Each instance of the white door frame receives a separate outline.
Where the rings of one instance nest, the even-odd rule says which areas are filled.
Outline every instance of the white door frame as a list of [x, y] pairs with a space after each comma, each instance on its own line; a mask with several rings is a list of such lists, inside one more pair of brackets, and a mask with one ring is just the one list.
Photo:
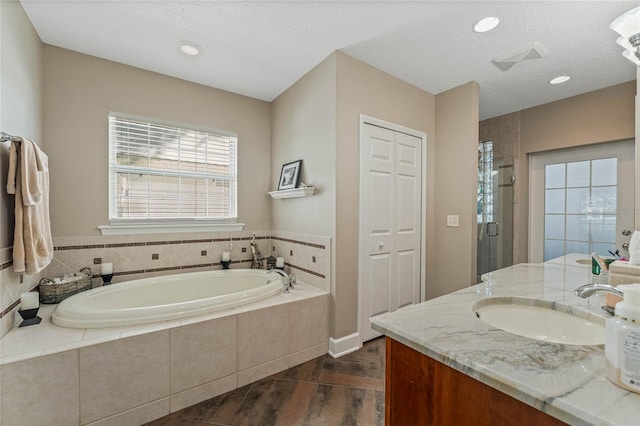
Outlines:
[[421, 175], [422, 179], [421, 210], [421, 230], [420, 247], [421, 251], [420, 260], [420, 293], [419, 302], [425, 301], [426, 291], [426, 192], [427, 184], [426, 180], [427, 172], [427, 137], [426, 133], [418, 131], [399, 125], [362, 114], [360, 114], [359, 121], [359, 149], [360, 153], [359, 172], [359, 200], [358, 267], [358, 311], [357, 309], [359, 345], [362, 346], [363, 332], [365, 326], [369, 326], [368, 321], [363, 318], [364, 296], [364, 289], [363, 274], [364, 262], [362, 256], [364, 252], [364, 240], [362, 237], [367, 231], [362, 229], [363, 225], [362, 216], [365, 208], [364, 195], [362, 189], [363, 157], [362, 153], [363, 143], [363, 126], [368, 124], [407, 134], [422, 139], [422, 158]]

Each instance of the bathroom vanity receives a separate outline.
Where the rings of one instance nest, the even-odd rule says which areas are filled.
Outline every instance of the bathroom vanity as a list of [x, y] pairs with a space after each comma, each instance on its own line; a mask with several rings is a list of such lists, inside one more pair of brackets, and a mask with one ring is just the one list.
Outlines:
[[486, 274], [482, 283], [426, 302], [376, 317], [372, 321], [373, 328], [385, 334], [387, 339], [386, 392], [386, 424], [453, 424], [486, 425], [505, 424], [532, 425], [579, 424], [632, 426], [640, 424], [640, 394], [632, 393], [616, 386], [605, 377], [604, 345], [572, 345], [546, 342], [513, 334], [489, 325], [478, 318], [474, 308], [479, 301], [494, 297], [539, 299], [550, 309], [576, 310], [600, 323], [608, 316], [598, 308], [604, 297], [594, 296], [587, 300], [575, 296], [572, 290], [590, 280], [590, 270], [569, 257], [539, 264], [521, 264]]

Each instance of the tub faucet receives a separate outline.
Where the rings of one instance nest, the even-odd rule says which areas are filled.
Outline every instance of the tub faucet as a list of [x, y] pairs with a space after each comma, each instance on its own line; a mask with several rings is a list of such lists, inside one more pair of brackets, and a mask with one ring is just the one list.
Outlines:
[[254, 232], [250, 243], [252, 254], [252, 260], [251, 269], [262, 269], [263, 267], [263, 261], [264, 259], [257, 244], [255, 242], [255, 234]]
[[275, 272], [283, 277], [284, 284], [284, 288], [285, 292], [289, 293], [289, 289], [293, 289], [295, 287], [293, 287], [291, 278], [287, 273], [280, 269], [273, 269], [269, 271], [271, 272]]
[[579, 287], [574, 290], [574, 294], [582, 298], [587, 298], [596, 293], [600, 292], [604, 292], [612, 294], [622, 298], [624, 294], [619, 290], [617, 290], [614, 286], [606, 284], [586, 284]]

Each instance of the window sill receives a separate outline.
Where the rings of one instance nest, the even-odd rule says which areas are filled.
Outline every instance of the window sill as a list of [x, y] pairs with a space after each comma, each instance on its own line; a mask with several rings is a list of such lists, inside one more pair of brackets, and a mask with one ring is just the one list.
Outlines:
[[197, 232], [234, 231], [242, 231], [244, 227], [244, 223], [169, 223], [137, 224], [127, 223], [123, 224], [100, 225], [98, 228], [103, 236], [112, 235], [128, 235], [147, 234], [170, 233]]

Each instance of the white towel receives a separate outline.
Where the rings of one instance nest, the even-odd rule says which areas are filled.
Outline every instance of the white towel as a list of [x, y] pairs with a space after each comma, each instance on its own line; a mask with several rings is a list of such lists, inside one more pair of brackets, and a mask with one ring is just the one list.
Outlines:
[[629, 249], [628, 247], [629, 255], [629, 265], [636, 266], [640, 266], [640, 232], [634, 231], [629, 243]]
[[10, 149], [10, 156], [9, 171], [7, 183], [7, 192], [15, 194], [15, 222], [13, 256], [13, 266], [15, 272], [24, 272], [28, 274], [35, 274], [41, 271], [51, 262], [53, 255], [53, 247], [50, 228], [49, 205], [48, 201], [49, 185], [48, 158], [35, 143], [27, 139], [23, 138], [21, 142], [12, 142]]

